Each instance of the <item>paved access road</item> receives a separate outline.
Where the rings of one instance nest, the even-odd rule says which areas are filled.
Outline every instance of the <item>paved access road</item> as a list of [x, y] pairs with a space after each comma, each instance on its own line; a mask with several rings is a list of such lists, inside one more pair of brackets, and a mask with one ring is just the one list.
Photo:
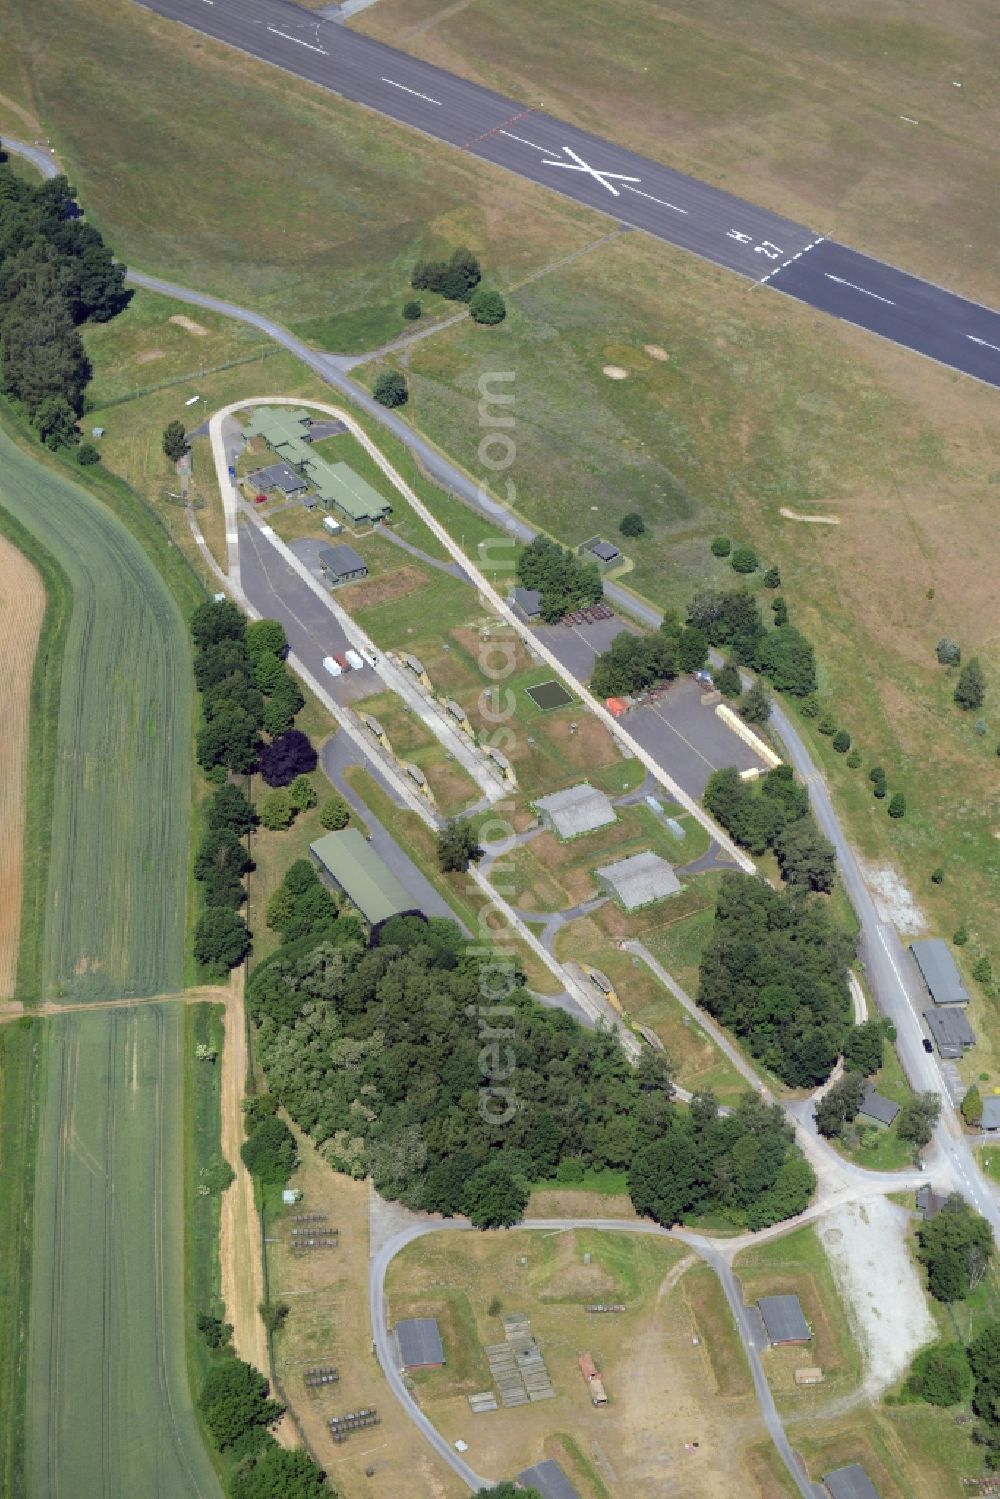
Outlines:
[[811, 230], [546, 115], [538, 99], [508, 99], [285, 0], [138, 0], [142, 5], [390, 118], [501, 167], [748, 278], [990, 384], [1000, 386], [1000, 314], [833, 241]]

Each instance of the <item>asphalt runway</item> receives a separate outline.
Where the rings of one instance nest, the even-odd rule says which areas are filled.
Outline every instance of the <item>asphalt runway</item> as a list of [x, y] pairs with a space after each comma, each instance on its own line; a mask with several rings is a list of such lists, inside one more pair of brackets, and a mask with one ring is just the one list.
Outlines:
[[743, 276], [989, 384], [1000, 387], [1000, 314], [657, 163], [546, 115], [541, 100], [510, 100], [284, 0], [137, 0], [142, 5], [410, 127], [492, 163]]

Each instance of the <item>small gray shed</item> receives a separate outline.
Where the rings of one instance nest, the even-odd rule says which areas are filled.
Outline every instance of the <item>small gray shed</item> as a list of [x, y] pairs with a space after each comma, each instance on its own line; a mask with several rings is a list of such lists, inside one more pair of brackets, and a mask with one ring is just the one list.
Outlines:
[[346, 544], [339, 544], [331, 547], [322, 547], [319, 552], [318, 559], [322, 568], [335, 586], [367, 577], [367, 567], [364, 561], [354, 548]]
[[395, 1330], [404, 1369], [442, 1367], [446, 1362], [436, 1318], [412, 1318], [400, 1320], [396, 1325]]
[[968, 1003], [970, 998], [948, 945], [943, 939], [935, 938], [911, 943], [910, 950], [934, 1003], [939, 1005]]
[[516, 613], [527, 622], [533, 622], [541, 618], [541, 600], [542, 596], [539, 590], [518, 586], [513, 589], [508, 597], [508, 602]]
[[858, 1113], [886, 1126], [890, 1127], [899, 1111], [899, 1106], [893, 1101], [877, 1092], [870, 1082], [866, 1085]]
[[772, 1346], [807, 1343], [813, 1337], [796, 1294], [785, 1294], [760, 1298], [757, 1303], [769, 1341]]
[[880, 1499], [878, 1492], [862, 1467], [858, 1464], [851, 1464], [823, 1475], [822, 1480], [832, 1499]]
[[975, 1035], [963, 1009], [955, 1007], [944, 1009], [929, 1009], [924, 1011], [924, 1018], [943, 1058], [960, 1058], [965, 1050], [975, 1044]]
[[981, 1128], [985, 1131], [991, 1131], [1000, 1130], [1000, 1096], [994, 1096], [983, 1097], [981, 1123]]

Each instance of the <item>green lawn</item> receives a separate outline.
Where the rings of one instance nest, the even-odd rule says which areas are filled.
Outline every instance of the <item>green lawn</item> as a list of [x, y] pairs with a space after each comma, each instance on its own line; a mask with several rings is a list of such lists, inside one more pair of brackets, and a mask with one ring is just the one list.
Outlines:
[[[219, 1259], [220, 1195], [217, 1190], [199, 1191], [206, 1185], [205, 1174], [222, 1160], [221, 1147], [220, 1091], [224, 1029], [221, 1005], [188, 1005], [184, 1011], [184, 1198], [186, 1211], [184, 1250], [184, 1300], [188, 1370], [193, 1390], [198, 1390], [211, 1361], [207, 1346], [195, 1323], [199, 1314], [209, 1312], [223, 1316]], [[197, 1058], [196, 1049], [200, 1043], [216, 1051], [215, 1061]]]
[[189, 643], [178, 605], [137, 539], [93, 495], [21, 449], [0, 431], [0, 502], [58, 563], [73, 594], [72, 613], [65, 633], [58, 726], [55, 737], [51, 819], [53, 835], [47, 878], [47, 909], [41, 970], [42, 993], [71, 1000], [120, 994], [151, 994], [179, 988], [183, 978], [192, 698]]
[[156, 1494], [165, 1499], [211, 1498], [221, 1493], [192, 1408], [185, 1357], [184, 1015], [180, 1004], [143, 1006], [127, 1011], [70, 1012], [50, 1024], [35, 1192], [31, 1319], [28, 1349], [27, 1495]]
[[34, 1180], [41, 1077], [43, 1070], [43, 1023], [29, 1018], [0, 1027], [0, 1492], [14, 1499], [24, 1495], [23, 1452], [27, 1371], [26, 1342], [29, 1308]]
[[[872, 1169], [897, 1170], [910, 1165], [914, 1158], [914, 1145], [899, 1137], [895, 1121], [890, 1127], [868, 1122], [859, 1117], [841, 1140], [832, 1143], [859, 1165]], [[902, 1105], [911, 1097], [912, 1093], [893, 1046], [886, 1043], [884, 1066], [869, 1080], [879, 1093]]]

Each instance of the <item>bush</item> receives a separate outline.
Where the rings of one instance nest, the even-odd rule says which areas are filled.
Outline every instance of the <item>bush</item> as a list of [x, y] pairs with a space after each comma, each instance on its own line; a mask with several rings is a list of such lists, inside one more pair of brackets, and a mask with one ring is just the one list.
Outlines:
[[741, 574], [749, 574], [754, 572], [758, 569], [759, 563], [757, 555], [750, 546], [739, 546], [733, 549], [731, 556], [731, 565], [734, 571]]
[[376, 377], [373, 388], [374, 398], [385, 407], [390, 408], [402, 407], [408, 401], [408, 388], [405, 378], [399, 371], [389, 370], [381, 373]]
[[781, 586], [781, 578], [779, 569], [775, 566], [771, 566], [764, 574], [762, 580], [764, 586], [770, 589], [775, 589]]
[[714, 675], [713, 679], [715, 688], [724, 696], [731, 699], [740, 698], [742, 687], [739, 671], [735, 663], [727, 659], [722, 667]]
[[978, 658], [973, 657], [963, 666], [958, 678], [953, 697], [956, 704], [965, 711], [975, 710], [982, 706], [986, 691], [986, 680]]
[[851, 746], [851, 736], [845, 729], [839, 729], [832, 739], [832, 747], [835, 752], [846, 754]]
[[279, 788], [268, 793], [261, 802], [260, 819], [264, 828], [270, 830], [283, 830], [289, 828], [294, 819], [296, 811], [289, 789]]
[[253, 662], [258, 662], [262, 656], [271, 655], [283, 660], [288, 654], [288, 643], [285, 629], [278, 620], [263, 618], [247, 624], [245, 635], [247, 652]]
[[274, 1113], [260, 1120], [241, 1147], [241, 1156], [248, 1171], [264, 1185], [284, 1186], [297, 1163], [295, 1140], [287, 1125]]
[[981, 1121], [983, 1109], [982, 1097], [977, 1086], [973, 1084], [966, 1090], [961, 1103], [961, 1112], [966, 1125], [970, 1128], [978, 1126]]
[[955, 946], [960, 947], [966, 945], [969, 939], [969, 935], [966, 927], [963, 923], [956, 930], [953, 935], [952, 941]]
[[711, 551], [716, 557], [723, 558], [728, 557], [732, 550], [732, 544], [730, 538], [723, 536], [716, 536], [711, 543]]
[[986, 954], [982, 954], [972, 966], [971, 971], [972, 977], [978, 982], [985, 985], [991, 982], [993, 975], [991, 958]]
[[250, 952], [251, 944], [250, 935], [243, 919], [232, 908], [207, 906], [196, 924], [193, 946], [195, 960], [213, 976], [221, 977], [241, 963]]
[[212, 1364], [205, 1379], [198, 1402], [213, 1440], [220, 1450], [235, 1449], [244, 1457], [268, 1444], [267, 1430], [283, 1413], [283, 1407], [269, 1398], [267, 1381], [258, 1370], [236, 1357], [227, 1357]]
[[862, 761], [862, 757], [860, 752], [857, 748], [853, 748], [848, 753], [846, 759], [846, 764], [849, 768], [854, 769], [860, 768]]
[[886, 772], [882, 766], [873, 766], [869, 771], [869, 780], [875, 785], [886, 782]]
[[322, 826], [328, 830], [340, 830], [347, 826], [350, 819], [350, 809], [346, 801], [340, 795], [334, 794], [326, 799], [320, 808], [319, 819]]
[[803, 717], [809, 720], [817, 718], [820, 712], [820, 705], [815, 696], [810, 695], [802, 699], [799, 706], [800, 712]]
[[528, 1200], [528, 1190], [501, 1166], [493, 1164], [480, 1167], [467, 1180], [462, 1199], [464, 1212], [478, 1229], [508, 1227], [521, 1220]]
[[438, 863], [442, 872], [460, 872], [468, 869], [470, 862], [476, 862], [483, 857], [484, 850], [480, 847], [474, 826], [468, 819], [453, 818], [440, 830], [437, 840]]
[[419, 319], [422, 315], [422, 306], [419, 300], [413, 299], [409, 299], [403, 304], [402, 311], [402, 317], [408, 321], [414, 321]]
[[495, 326], [506, 318], [506, 305], [502, 294], [495, 290], [480, 288], [472, 296], [469, 303], [470, 315], [474, 321], [482, 325]]
[[789, 616], [786, 602], [783, 597], [779, 596], [772, 601], [773, 622], [776, 628], [788, 623]]
[[316, 769], [318, 758], [315, 750], [307, 736], [299, 730], [292, 729], [280, 735], [270, 744], [264, 746], [260, 756], [260, 770], [265, 781], [272, 787], [288, 787], [300, 774], [309, 774]]
[[632, 512], [623, 516], [619, 526], [620, 534], [630, 538], [637, 537], [645, 533], [646, 529], [645, 523], [640, 513]]
[[816, 689], [815, 655], [811, 642], [794, 626], [783, 624], [761, 638], [755, 651], [755, 663], [760, 671], [769, 678], [777, 690], [799, 697], [810, 696]]
[[295, 811], [305, 811], [316, 806], [318, 798], [311, 779], [306, 775], [298, 775], [288, 788], [292, 805]]
[[937, 642], [936, 651], [936, 656], [939, 663], [948, 666], [958, 665], [962, 656], [959, 644], [951, 639], [944, 637]]
[[827, 737], [833, 737], [838, 731], [838, 727], [835, 719], [830, 714], [825, 714], [820, 719], [817, 725], [818, 732]]
[[933, 884], [938, 885], [944, 884], [945, 874], [943, 867], [939, 866], [933, 870], [930, 877]]
[[233, 1328], [231, 1324], [226, 1323], [219, 1317], [212, 1314], [203, 1313], [198, 1315], [196, 1322], [197, 1327], [208, 1347], [216, 1351], [227, 1346], [231, 1339]]
[[907, 1394], [938, 1406], [946, 1407], [965, 1402], [972, 1393], [974, 1381], [965, 1348], [961, 1343], [935, 1344], [921, 1350], [914, 1359], [904, 1387]]
[[93, 466], [101, 461], [101, 454], [94, 444], [85, 441], [80, 444], [76, 451], [77, 462], [81, 466]]
[[739, 709], [740, 716], [749, 724], [761, 726], [767, 722], [771, 713], [771, 701], [762, 683], [756, 680], [741, 701]]
[[187, 444], [185, 428], [183, 422], [174, 419], [164, 428], [162, 436], [162, 448], [165, 456], [172, 462], [177, 463], [187, 451]]
[[905, 796], [901, 793], [897, 792], [891, 797], [888, 808], [888, 815], [894, 819], [900, 819], [904, 817], [906, 812], [906, 805]]
[[584, 1164], [577, 1158], [566, 1158], [560, 1162], [556, 1172], [556, 1180], [564, 1184], [572, 1184], [581, 1182], [584, 1178], [585, 1174]]

